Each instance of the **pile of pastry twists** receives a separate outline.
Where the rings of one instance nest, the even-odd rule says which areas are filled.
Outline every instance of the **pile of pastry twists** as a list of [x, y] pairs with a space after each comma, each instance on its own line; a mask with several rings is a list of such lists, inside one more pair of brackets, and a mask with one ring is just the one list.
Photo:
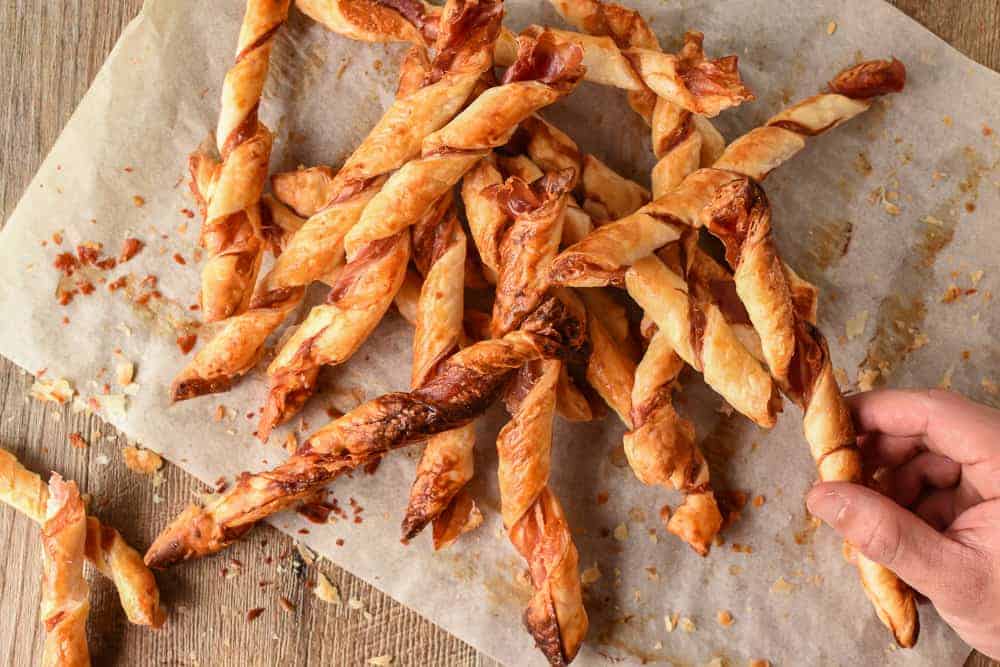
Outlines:
[[[667, 529], [705, 557], [725, 523], [693, 425], [672, 406], [679, 373], [688, 365], [734, 409], [764, 429], [773, 428], [785, 396], [801, 409], [805, 437], [822, 480], [861, 481], [859, 453], [823, 335], [816, 327], [817, 291], [781, 259], [772, 240], [772, 213], [760, 181], [817, 137], [867, 110], [876, 97], [903, 90], [906, 70], [898, 60], [864, 62], [835, 75], [826, 91], [783, 109], [762, 126], [727, 144], [709, 118], [755, 98], [740, 78], [736, 57], [708, 58], [701, 33], [687, 32], [679, 53], [667, 53], [640, 13], [602, 0], [549, 0], [574, 31], [533, 25], [516, 35], [503, 27], [503, 0], [450, 0], [442, 7], [415, 0], [297, 0], [299, 9], [335, 33], [356, 41], [409, 43], [395, 100], [340, 170], [324, 166], [271, 175], [271, 194], [263, 194], [271, 135], [256, 117], [271, 44], [287, 15], [289, 2], [249, 0], [235, 65], [226, 79], [216, 157], [200, 154], [191, 159], [192, 187], [204, 208], [203, 244], [209, 252], [201, 296], [207, 317], [223, 323], [179, 374], [171, 389], [175, 401], [226, 390], [260, 361], [270, 336], [300, 307], [306, 288], [319, 280], [331, 286], [327, 300], [308, 311], [271, 360], [258, 434], [263, 439], [298, 412], [316, 390], [320, 369], [349, 361], [393, 305], [414, 327], [412, 387], [365, 403], [313, 433], [286, 462], [272, 470], [243, 475], [232, 489], [206, 507], [191, 506], [163, 531], [145, 556], [154, 568], [220, 551], [268, 515], [315, 495], [339, 476], [405, 445], [426, 441], [401, 526], [405, 540], [432, 524], [434, 548], [445, 548], [483, 520], [467, 485], [474, 475], [475, 420], [497, 399], [505, 401], [511, 419], [496, 437], [503, 522], [512, 546], [525, 560], [534, 592], [523, 622], [552, 665], [572, 662], [588, 630], [573, 533], [550, 481], [553, 419], [592, 420], [611, 410], [627, 427], [624, 450], [638, 481], [683, 494], [676, 511], [662, 513]], [[573, 93], [582, 80], [626, 90], [631, 107], [648, 123], [656, 159], [650, 190], [617, 174], [538, 113]], [[891, 572], [859, 556], [856, 560], [864, 591], [900, 646], [913, 646], [919, 629], [913, 592]], [[252, 288], [266, 246], [277, 255], [272, 267]], [[725, 252], [713, 257], [698, 241], [704, 235], [720, 240]]]

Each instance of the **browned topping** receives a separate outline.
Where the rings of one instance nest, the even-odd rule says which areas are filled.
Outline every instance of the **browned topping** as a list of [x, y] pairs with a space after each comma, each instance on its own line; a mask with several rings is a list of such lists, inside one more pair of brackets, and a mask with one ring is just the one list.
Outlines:
[[258, 607], [248, 610], [246, 617], [246, 622], [250, 623], [257, 619], [266, 609]]
[[73, 447], [79, 449], [83, 449], [87, 447], [88, 443], [83, 439], [82, 435], [78, 432], [73, 432], [68, 437], [69, 444]]
[[173, 256], [173, 260], [178, 264], [182, 265], [186, 265], [186, 261], [183, 256], [179, 253], [174, 253]]
[[333, 304], [347, 296], [360, 278], [367, 272], [369, 265], [388, 254], [397, 243], [402, 233], [400, 232], [391, 236], [373, 241], [365, 245], [349, 263], [342, 270], [336, 282], [332, 287], [325, 302]]
[[705, 314], [692, 300], [689, 304], [689, 316], [692, 348], [700, 366], [702, 364], [701, 357], [704, 340], [704, 336], [706, 331], [707, 321]]
[[738, 178], [722, 186], [716, 193], [712, 201], [702, 212], [703, 222], [713, 234], [722, 241], [725, 247], [727, 263], [734, 269], [738, 268], [742, 255], [743, 247], [749, 238], [762, 239], [770, 233], [770, 207], [763, 189], [749, 178]]
[[[466, 2], [449, 4], [441, 22], [440, 33], [437, 37], [436, 48], [438, 52], [428, 77], [428, 84], [438, 80], [447, 72], [463, 67], [467, 62], [474, 67], [479, 67], [475, 64], [478, 58], [485, 65], [485, 59], [493, 56], [490, 52], [499, 32], [503, 11], [502, 3], [492, 0], [488, 2], [470, 3]], [[401, 0], [419, 5], [422, 14], [424, 5], [417, 0]], [[415, 23], [420, 30], [424, 33], [423, 24]]]
[[94, 292], [95, 288], [93, 284], [89, 281], [84, 280], [77, 282], [77, 288], [82, 295], [88, 295]]
[[[397, 12], [416, 28], [427, 42], [432, 43], [438, 36], [438, 18], [427, 12], [424, 4], [418, 0], [375, 0], [376, 3], [387, 7]], [[465, 6], [471, 3], [459, 3]]]
[[197, 340], [197, 334], [182, 334], [177, 337], [176, 343], [182, 354], [188, 354], [193, 348]]
[[569, 42], [560, 42], [552, 31], [544, 30], [536, 37], [522, 35], [518, 37], [518, 52], [516, 60], [504, 74], [502, 83], [507, 84], [520, 81], [537, 81], [562, 90], [569, 90], [582, 78], [584, 71], [582, 63], [583, 51], [579, 45]]
[[795, 334], [795, 349], [790, 363], [786, 387], [784, 388], [789, 397], [803, 407], [809, 404], [815, 384], [828, 358], [825, 341], [819, 331], [812, 325], [797, 318]]
[[739, 74], [737, 56], [730, 56], [714, 60], [706, 60], [702, 46], [704, 37], [702, 33], [690, 31], [685, 34], [684, 42], [677, 65], [677, 72], [688, 90], [696, 97], [709, 96], [720, 96], [728, 98], [735, 103], [754, 99], [752, 92], [744, 86]]
[[78, 245], [76, 249], [79, 260], [82, 265], [94, 265], [98, 261], [101, 248], [100, 244], [87, 243], [85, 244]]
[[125, 240], [121, 251], [118, 260], [121, 263], [129, 261], [143, 249], [144, 244], [140, 239], [130, 237]]
[[55, 259], [53, 264], [55, 268], [67, 276], [71, 276], [79, 266], [79, 263], [74, 255], [69, 252], [59, 253]]
[[114, 292], [125, 287], [127, 283], [127, 276], [120, 276], [120, 277], [112, 281], [107, 284], [107, 289], [112, 292]]
[[841, 72], [830, 82], [829, 87], [832, 92], [856, 99], [866, 99], [890, 93], [903, 91], [906, 80], [906, 69], [902, 62], [894, 58], [890, 61], [880, 60], [864, 62]]
[[187, 208], [184, 208], [180, 209], [181, 214], [188, 218], [194, 218], [195, 214], [191, 209]]

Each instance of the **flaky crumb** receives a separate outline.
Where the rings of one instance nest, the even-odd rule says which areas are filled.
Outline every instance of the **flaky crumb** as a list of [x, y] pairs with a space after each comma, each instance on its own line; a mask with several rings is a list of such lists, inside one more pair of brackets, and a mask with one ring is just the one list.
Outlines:
[[864, 333], [869, 315], [868, 310], [864, 310], [857, 313], [848, 319], [846, 325], [846, 335], [849, 341], [856, 338]]
[[758, 508], [764, 505], [767, 499], [762, 495], [757, 495], [752, 502], [753, 506]]
[[839, 367], [834, 367], [833, 372], [834, 372], [834, 376], [837, 382], [841, 387], [845, 386], [849, 383], [849, 379], [847, 373], [843, 368]]
[[952, 378], [956, 363], [952, 363], [944, 372], [937, 386], [939, 389], [950, 390], [952, 386]]
[[625, 541], [628, 537], [628, 527], [623, 523], [616, 526], [613, 532], [614, 539], [620, 541]]
[[163, 461], [161, 457], [153, 451], [144, 449], [140, 449], [134, 446], [126, 446], [123, 450], [123, 456], [125, 464], [130, 470], [141, 474], [152, 475], [162, 467]]
[[137, 195], [133, 195], [132, 199], [133, 203], [136, 207], [140, 207], [144, 206], [146, 202], [143, 196]]
[[984, 276], [984, 270], [978, 270], [970, 273], [970, 280], [973, 287], [977, 286]]
[[581, 574], [581, 584], [588, 585], [595, 583], [601, 579], [602, 574], [598, 566], [596, 564], [591, 567], [584, 570]]
[[36, 400], [52, 402], [63, 404], [72, 399], [76, 392], [70, 382], [64, 378], [56, 378], [52, 379], [36, 379], [31, 387], [29, 391], [29, 395]]
[[299, 446], [298, 440], [295, 432], [291, 431], [287, 433], [284, 443], [284, 449], [290, 454], [294, 454], [297, 450]]
[[307, 546], [303, 544], [296, 542], [295, 546], [296, 550], [306, 564], [311, 565], [315, 562], [317, 555], [314, 551]]
[[664, 616], [664, 622], [665, 628], [668, 633], [672, 633], [677, 626], [678, 622], [679, 614], [677, 611], [672, 614]]
[[695, 622], [691, 619], [687, 617], [682, 617], [679, 622], [679, 628], [686, 633], [693, 633], [697, 628]]
[[118, 355], [118, 360], [115, 366], [115, 372], [116, 382], [121, 386], [125, 386], [131, 384], [134, 377], [134, 364], [126, 359]]
[[331, 604], [340, 605], [342, 602], [338, 588], [332, 584], [324, 574], [318, 573], [315, 589], [313, 589], [315, 596], [324, 602]]
[[765, 659], [754, 659], [749, 662], [749, 667], [771, 667], [770, 661]]
[[990, 378], [984, 377], [981, 382], [982, 387], [986, 393], [992, 396], [1000, 396], [1000, 386]]
[[362, 601], [356, 598], [349, 598], [348, 604], [349, 608], [353, 610], [359, 610], [364, 609], [364, 605]]
[[873, 389], [881, 373], [876, 369], [863, 369], [859, 371], [857, 383], [859, 391], [869, 391]]
[[69, 444], [73, 447], [79, 449], [84, 449], [89, 445], [87, 443], [79, 432], [73, 432], [68, 437]]
[[832, 35], [836, 32], [837, 28], [837, 23], [833, 21], [830, 21], [827, 26], [826, 31], [828, 35]]
[[734, 623], [734, 619], [731, 613], [727, 610], [719, 610], [716, 615], [716, 619], [719, 624], [724, 627], [729, 627]]
[[383, 655], [375, 657], [367, 659], [367, 664], [372, 665], [378, 667], [387, 667], [393, 664], [394, 658], [389, 655]]
[[784, 577], [779, 577], [774, 583], [771, 588], [771, 593], [789, 594], [794, 591], [795, 587], [793, 584], [784, 579]]
[[930, 225], [939, 227], [944, 225], [943, 221], [931, 215], [927, 215], [921, 218], [921, 222]]

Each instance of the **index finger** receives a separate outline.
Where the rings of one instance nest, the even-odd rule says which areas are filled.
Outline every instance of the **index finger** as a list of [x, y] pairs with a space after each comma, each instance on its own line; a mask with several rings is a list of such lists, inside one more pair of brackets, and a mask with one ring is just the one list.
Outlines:
[[887, 389], [857, 394], [846, 399], [859, 433], [878, 433], [897, 438], [922, 438], [927, 448], [962, 464], [972, 465], [1000, 454], [1000, 411], [972, 401], [955, 393], [936, 389], [926, 390], [891, 390]]

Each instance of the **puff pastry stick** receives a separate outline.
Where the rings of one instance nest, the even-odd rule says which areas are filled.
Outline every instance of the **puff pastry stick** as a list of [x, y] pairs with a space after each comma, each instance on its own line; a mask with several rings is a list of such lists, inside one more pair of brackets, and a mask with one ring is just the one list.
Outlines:
[[[822, 481], [861, 482], [862, 464], [850, 415], [837, 384], [825, 339], [816, 327], [798, 314], [771, 236], [771, 209], [762, 188], [747, 177], [722, 187], [705, 213], [703, 221], [708, 229], [724, 243], [728, 263], [733, 267], [736, 289], [761, 340], [764, 357], [783, 392], [803, 409], [804, 432]], [[880, 618], [901, 646], [910, 647], [915, 643], [919, 626], [914, 593], [890, 571], [858, 554], [856, 560], [864, 587]]]
[[[422, 157], [409, 162], [391, 176], [383, 188], [367, 205], [358, 222], [346, 235], [344, 241], [348, 262], [345, 272], [357, 280], [364, 272], [351, 273], [351, 265], [378, 252], [393, 238], [399, 238], [477, 162], [493, 148], [506, 142], [520, 122], [541, 108], [568, 94], [580, 80], [580, 50], [576, 46], [557, 43], [545, 33], [537, 38], [519, 37], [521, 51], [518, 61], [506, 71], [503, 85], [487, 89], [447, 125], [424, 140]], [[313, 380], [321, 365], [343, 362], [356, 350], [383, 314], [360, 298], [350, 302], [355, 313], [369, 313], [364, 326], [347, 326], [336, 321], [341, 310], [322, 306], [313, 309], [303, 324], [281, 350], [269, 369], [270, 385], [267, 406], [258, 432], [265, 435], [274, 424], [289, 418], [312, 390]], [[399, 285], [398, 281], [393, 287], [390, 301]]]
[[[464, 276], [467, 241], [454, 207], [439, 221], [413, 227], [413, 259], [425, 276], [416, 309], [411, 386], [415, 389], [425, 384], [446, 358], [458, 350], [463, 336], [464, 296]], [[471, 497], [456, 497], [473, 477], [475, 434], [474, 424], [470, 423], [459, 428], [432, 436], [428, 441], [420, 459], [402, 524], [403, 539], [412, 539], [431, 521], [435, 521], [434, 544], [438, 550], [468, 527], [477, 525], [478, 511]]]
[[775, 168], [795, 155], [805, 146], [806, 138], [820, 134], [869, 109], [873, 97], [901, 90], [905, 82], [905, 68], [898, 60], [866, 62], [843, 71], [830, 84], [832, 92], [811, 97], [786, 109], [775, 116], [763, 127], [755, 129], [730, 144], [712, 169], [702, 169], [688, 176], [677, 188], [647, 205], [632, 215], [597, 229], [587, 238], [564, 251], [553, 264], [553, 281], [572, 286], [593, 286], [620, 283], [625, 268], [678, 237], [673, 221], [697, 226], [701, 211], [719, 188], [742, 174], [761, 181]]
[[512, 544], [527, 562], [534, 592], [522, 619], [536, 643], [551, 665], [566, 665], [574, 659], [587, 632], [588, 618], [583, 604], [577, 552], [568, 523], [561, 506], [548, 484], [551, 463], [552, 423], [555, 411], [555, 390], [562, 363], [557, 360], [532, 361], [521, 368], [508, 396], [508, 409], [512, 410], [511, 418], [497, 436], [498, 472], [503, 523]]
[[201, 302], [204, 320], [208, 322], [218, 321], [244, 311], [248, 306], [261, 261], [264, 243], [261, 234], [257, 206], [265, 183], [272, 142], [271, 132], [258, 120], [258, 111], [275, 35], [287, 19], [290, 0], [248, 0], [239, 38], [235, 63], [226, 75], [223, 87], [221, 109], [216, 135], [217, 146], [222, 162], [217, 181], [207, 201], [206, 214], [199, 241], [207, 254], [201, 280]]
[[582, 183], [583, 199], [582, 207], [597, 225], [624, 217], [634, 212], [649, 202], [651, 198], [649, 191], [634, 181], [620, 176], [596, 157], [588, 154], [583, 157]]
[[86, 636], [86, 621], [89, 611], [89, 587], [83, 576], [84, 551], [87, 531], [85, 509], [75, 482], [66, 482], [54, 472], [49, 483], [49, 497], [46, 505], [45, 520], [42, 526], [43, 564], [41, 619], [46, 631], [41, 664], [46, 667], [80, 667], [91, 665]]
[[[158, 628], [165, 621], [165, 614], [160, 604], [160, 594], [154, 577], [143, 563], [141, 555], [127, 543], [117, 530], [102, 523], [94, 517], [87, 517], [85, 555], [99, 572], [113, 581], [118, 591], [120, 601], [130, 623]], [[0, 448], [0, 501], [10, 505], [39, 524], [44, 524], [49, 496], [49, 489], [38, 475], [24, 468], [12, 453]]]
[[499, 340], [482, 341], [460, 351], [443, 362], [438, 372], [423, 386], [413, 392], [388, 394], [366, 403], [313, 433], [290, 459], [273, 470], [241, 477], [229, 492], [206, 508], [190, 506], [159, 535], [145, 555], [147, 565], [163, 568], [176, 562], [217, 552], [249, 530], [254, 523], [285, 508], [324, 487], [341, 474], [364, 465], [392, 450], [462, 426], [486, 411], [515, 370], [532, 359], [579, 355], [585, 335], [585, 324], [577, 312], [556, 298], [549, 298], [524, 323], [522, 327]]
[[[435, 67], [428, 63], [421, 47], [412, 49], [403, 62], [400, 86], [395, 101], [333, 179], [331, 185], [322, 187], [328, 198], [289, 241], [272, 269], [259, 283], [249, 312], [230, 319], [202, 348], [175, 379], [171, 390], [174, 401], [229, 389], [235, 379], [247, 372], [258, 360], [266, 340], [300, 303], [309, 284], [327, 274], [343, 259], [343, 236], [359, 219], [363, 210], [385, 181], [385, 176], [419, 153], [423, 139], [449, 121], [468, 99], [488, 62], [484, 62], [484, 48], [481, 43], [499, 20], [499, 2], [484, 2], [467, 8], [483, 21], [471, 21], [475, 29], [468, 29], [467, 21], [447, 21], [441, 30], [450, 48]], [[283, 178], [275, 183], [276, 192], [280, 192]]]

